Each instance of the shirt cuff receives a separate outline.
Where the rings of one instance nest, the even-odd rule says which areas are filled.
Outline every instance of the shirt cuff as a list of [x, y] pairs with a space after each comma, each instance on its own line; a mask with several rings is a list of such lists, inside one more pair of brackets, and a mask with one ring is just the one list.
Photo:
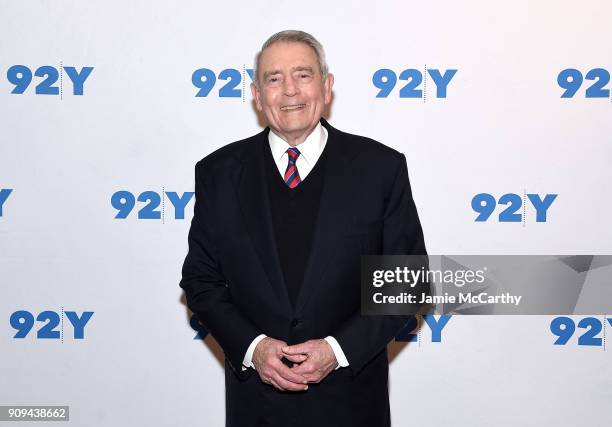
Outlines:
[[323, 338], [328, 342], [332, 349], [337, 360], [338, 364], [335, 369], [339, 369], [341, 367], [346, 367], [350, 365], [346, 357], [339, 344], [335, 338], [331, 336], [326, 336], [328, 337]]
[[261, 334], [255, 338], [250, 345], [247, 350], [244, 358], [242, 364], [242, 371], [248, 370], [246, 369], [250, 367], [254, 368], [252, 361], [253, 354], [258, 343], [262, 340], [267, 337], [265, 334]]

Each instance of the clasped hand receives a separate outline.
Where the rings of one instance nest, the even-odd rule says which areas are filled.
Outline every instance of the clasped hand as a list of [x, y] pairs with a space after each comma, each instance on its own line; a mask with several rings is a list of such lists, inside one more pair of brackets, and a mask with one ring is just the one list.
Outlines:
[[[273, 386], [279, 390], [288, 391], [303, 391], [308, 389], [308, 383], [320, 383], [337, 365], [337, 360], [330, 345], [323, 339], [309, 340], [303, 343], [289, 346], [284, 342], [267, 336], [256, 345], [252, 361], [262, 381]], [[283, 357], [293, 362], [294, 366], [290, 368], [281, 361]]]

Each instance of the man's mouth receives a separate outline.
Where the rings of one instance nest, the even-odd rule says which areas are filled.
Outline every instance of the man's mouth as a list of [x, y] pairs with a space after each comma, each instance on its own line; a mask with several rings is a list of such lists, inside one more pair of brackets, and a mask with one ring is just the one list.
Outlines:
[[291, 105], [285, 105], [280, 108], [283, 111], [291, 111], [300, 109], [305, 107], [307, 105], [305, 104], [293, 104]]

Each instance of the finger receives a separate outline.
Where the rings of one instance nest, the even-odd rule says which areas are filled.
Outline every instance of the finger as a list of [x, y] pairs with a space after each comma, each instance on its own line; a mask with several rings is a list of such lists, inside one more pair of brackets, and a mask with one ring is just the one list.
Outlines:
[[307, 384], [295, 383], [287, 380], [283, 378], [280, 374], [276, 373], [273, 377], [273, 381], [275, 381], [282, 389], [290, 391], [300, 391], [307, 390], [308, 388]]
[[308, 361], [302, 363], [302, 364], [294, 366], [291, 370], [293, 373], [301, 376], [305, 378], [311, 375], [315, 372], [316, 368], [314, 364], [310, 360]]
[[309, 374], [305, 374], [304, 376], [308, 381], [308, 383], [319, 383], [331, 373], [331, 371], [324, 371], [318, 370], [314, 372]]
[[267, 384], [271, 384], [270, 379], [270, 375], [266, 373], [265, 375], [263, 372], [259, 372], [260, 379], [263, 383]]
[[276, 367], [276, 373], [284, 379], [293, 383], [304, 384], [308, 381], [301, 375], [292, 370], [294, 368], [289, 368], [283, 364], [279, 365], [281, 366]]
[[313, 373], [304, 375], [308, 382], [308, 384], [319, 383], [326, 377], [320, 372], [315, 372]]
[[268, 378], [268, 383], [277, 389], [281, 391], [285, 391], [284, 390], [281, 386], [276, 383], [276, 381], [270, 378], [269, 380]]
[[301, 354], [297, 354], [295, 355], [285, 355], [285, 359], [286, 358], [292, 362], [296, 363], [300, 363], [307, 359], [308, 357], [308, 356]]
[[266, 376], [261, 372], [259, 372], [260, 379], [263, 383], [268, 384], [270, 383], [269, 379], [270, 378]]
[[297, 344], [295, 345], [282, 347], [282, 352], [286, 354], [300, 354], [309, 353], [311, 349], [311, 346], [309, 342], [304, 342], [306, 343]]

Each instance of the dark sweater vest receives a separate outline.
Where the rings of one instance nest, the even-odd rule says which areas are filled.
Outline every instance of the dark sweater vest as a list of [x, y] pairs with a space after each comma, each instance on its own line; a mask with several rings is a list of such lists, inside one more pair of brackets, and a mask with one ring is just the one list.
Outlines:
[[326, 159], [327, 145], [313, 168], [304, 180], [295, 189], [290, 189], [286, 184], [280, 174], [272, 156], [270, 148], [266, 143], [265, 160], [266, 175], [273, 225], [280, 263], [291, 304], [295, 307], [310, 254], [318, 213], [323, 184]]

